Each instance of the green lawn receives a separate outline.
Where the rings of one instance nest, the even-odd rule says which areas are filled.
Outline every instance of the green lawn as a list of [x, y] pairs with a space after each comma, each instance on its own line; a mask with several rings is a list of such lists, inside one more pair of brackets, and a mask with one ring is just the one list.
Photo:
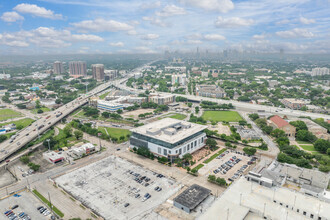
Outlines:
[[237, 122], [241, 120], [243, 120], [241, 116], [235, 111], [205, 111], [202, 116], [204, 120], [211, 121], [220, 122], [224, 121], [229, 122]]
[[210, 162], [218, 156], [222, 154], [222, 153], [226, 151], [226, 148], [221, 149], [219, 152], [218, 152], [213, 155], [209, 158], [204, 161], [205, 164], [206, 162], [206, 164]]
[[316, 151], [313, 145], [301, 145], [299, 146], [305, 150], [310, 151]]
[[12, 124], [13, 123], [17, 126], [22, 125], [20, 126], [26, 127], [30, 125], [35, 120], [28, 118], [24, 118], [26, 119], [21, 119], [19, 120], [6, 123], [4, 123], [0, 124], [0, 127], [8, 124]]
[[312, 144], [312, 143], [304, 141], [295, 141], [299, 144]]
[[52, 204], [41, 194], [36, 190], [34, 188], [33, 192], [36, 196], [40, 198], [46, 205], [47, 203], [47, 206], [52, 208], [52, 209], [56, 214], [62, 218], [64, 217], [64, 214], [56, 207]]
[[197, 169], [198, 170], [204, 166], [204, 164], [200, 164], [198, 165], [193, 169]]
[[100, 99], [104, 99], [110, 92], [107, 92], [99, 96]]
[[108, 133], [111, 137], [115, 137], [119, 139], [122, 135], [123, 136], [125, 137], [125, 141], [129, 140], [128, 139], [126, 136], [129, 134], [130, 136], [131, 132], [129, 130], [125, 129], [105, 127], [100, 127], [97, 129], [103, 133], [107, 134], [105, 130], [105, 128], [108, 132]]
[[18, 117], [22, 116], [22, 114], [13, 110], [9, 109], [0, 109], [0, 121], [9, 119]]
[[183, 114], [175, 114], [168, 117], [171, 118], [181, 120], [185, 119], [187, 116]]
[[48, 112], [52, 110], [46, 107], [42, 107], [42, 108], [30, 110], [33, 112], [31, 113], [37, 114], [37, 111], [40, 109], [44, 111], [42, 112]]

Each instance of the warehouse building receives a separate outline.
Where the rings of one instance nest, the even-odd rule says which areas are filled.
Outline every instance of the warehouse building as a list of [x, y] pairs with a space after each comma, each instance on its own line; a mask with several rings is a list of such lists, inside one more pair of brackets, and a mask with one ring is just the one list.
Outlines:
[[174, 199], [173, 205], [178, 208], [188, 213], [192, 211], [200, 204], [209, 196], [211, 191], [208, 189], [203, 187], [196, 184], [194, 184], [180, 194], [175, 198]]
[[145, 125], [137, 128], [131, 129], [132, 134], [130, 139], [130, 143], [131, 147], [144, 147], [149, 149], [153, 153], [157, 156], [161, 156], [166, 157], [171, 160], [180, 157], [187, 153], [192, 153], [201, 148], [205, 146], [206, 139], [206, 135], [204, 131], [207, 127], [207, 126], [192, 123], [170, 118], [165, 118], [152, 123], [150, 123]]

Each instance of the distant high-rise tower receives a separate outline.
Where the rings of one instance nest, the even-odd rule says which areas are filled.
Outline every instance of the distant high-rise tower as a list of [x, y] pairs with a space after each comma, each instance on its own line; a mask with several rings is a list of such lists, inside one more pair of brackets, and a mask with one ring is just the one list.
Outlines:
[[69, 63], [69, 67], [70, 75], [85, 76], [86, 76], [86, 62], [82, 61], [72, 61]]
[[53, 67], [55, 75], [56, 74], [60, 74], [64, 73], [64, 70], [62, 62], [58, 61], [57, 61], [53, 63]]
[[93, 64], [92, 66], [92, 70], [93, 78], [97, 80], [98, 81], [103, 81], [104, 79], [104, 65], [102, 64]]

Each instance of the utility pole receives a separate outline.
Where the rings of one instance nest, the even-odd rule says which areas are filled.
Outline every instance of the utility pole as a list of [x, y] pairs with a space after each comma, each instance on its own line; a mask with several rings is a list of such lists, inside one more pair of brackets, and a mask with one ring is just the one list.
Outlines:
[[50, 193], [48, 192], [49, 201], [50, 205], [51, 212], [53, 213], [52, 203], [51, 202]]
[[49, 151], [50, 153], [50, 139], [45, 140], [49, 143], [48, 144]]

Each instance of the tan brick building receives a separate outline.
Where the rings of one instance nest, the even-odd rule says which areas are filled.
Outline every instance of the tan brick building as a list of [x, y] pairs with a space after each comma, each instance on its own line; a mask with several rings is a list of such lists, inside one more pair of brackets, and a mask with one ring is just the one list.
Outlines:
[[276, 115], [272, 117], [268, 120], [269, 127], [270, 126], [271, 126], [275, 129], [277, 128], [284, 131], [286, 135], [286, 136], [291, 137], [295, 137], [296, 132], [296, 128], [288, 123], [288, 122], [284, 120], [284, 119], [277, 115]]

